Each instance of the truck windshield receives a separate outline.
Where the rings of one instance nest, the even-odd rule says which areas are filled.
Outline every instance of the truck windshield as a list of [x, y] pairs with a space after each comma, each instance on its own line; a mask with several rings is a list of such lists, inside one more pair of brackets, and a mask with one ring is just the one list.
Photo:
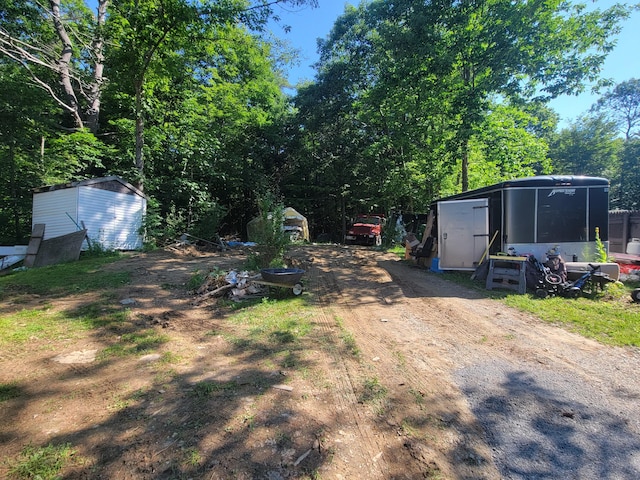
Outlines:
[[379, 218], [375, 217], [358, 217], [356, 221], [356, 223], [369, 224], [374, 225], [378, 225], [380, 222]]

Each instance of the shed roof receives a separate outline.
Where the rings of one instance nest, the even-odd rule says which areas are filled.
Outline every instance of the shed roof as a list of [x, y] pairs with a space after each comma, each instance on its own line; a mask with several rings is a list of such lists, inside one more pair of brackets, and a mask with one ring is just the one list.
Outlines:
[[88, 186], [94, 188], [128, 194], [134, 194], [146, 198], [143, 192], [139, 189], [117, 176], [108, 176], [72, 182], [57, 185], [45, 186], [32, 189], [34, 193], [39, 193], [78, 187], [83, 186]]

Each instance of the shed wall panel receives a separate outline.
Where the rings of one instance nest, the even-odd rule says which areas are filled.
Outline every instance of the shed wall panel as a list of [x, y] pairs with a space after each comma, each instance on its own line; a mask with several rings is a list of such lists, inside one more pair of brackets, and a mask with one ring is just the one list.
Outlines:
[[146, 203], [145, 199], [136, 195], [132, 195], [89, 187], [79, 187], [79, 211], [78, 218], [83, 221], [88, 231], [88, 235], [91, 240], [98, 241], [106, 249], [132, 250], [142, 248], [142, 237], [138, 234], [144, 216]]
[[74, 188], [33, 194], [32, 226], [36, 224], [45, 224], [44, 238], [45, 240], [77, 231], [78, 229], [74, 221], [78, 223], [78, 191]]

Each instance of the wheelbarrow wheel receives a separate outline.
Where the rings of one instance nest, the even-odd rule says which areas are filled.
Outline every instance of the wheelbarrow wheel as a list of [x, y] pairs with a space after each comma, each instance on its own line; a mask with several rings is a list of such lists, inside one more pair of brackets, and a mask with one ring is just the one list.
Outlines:
[[294, 295], [299, 296], [303, 291], [303, 284], [300, 282], [297, 283], [292, 286], [292, 291]]
[[639, 303], [640, 303], [640, 288], [636, 288], [631, 292], [631, 296], [634, 302]]

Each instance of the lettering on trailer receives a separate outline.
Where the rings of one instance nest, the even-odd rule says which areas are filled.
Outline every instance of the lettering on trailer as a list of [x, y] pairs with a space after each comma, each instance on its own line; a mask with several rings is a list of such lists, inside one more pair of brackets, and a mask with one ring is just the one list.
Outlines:
[[549, 193], [548, 197], [551, 197], [557, 194], [563, 194], [572, 196], [576, 194], [576, 190], [577, 189], [574, 188], [570, 189], [554, 189]]

